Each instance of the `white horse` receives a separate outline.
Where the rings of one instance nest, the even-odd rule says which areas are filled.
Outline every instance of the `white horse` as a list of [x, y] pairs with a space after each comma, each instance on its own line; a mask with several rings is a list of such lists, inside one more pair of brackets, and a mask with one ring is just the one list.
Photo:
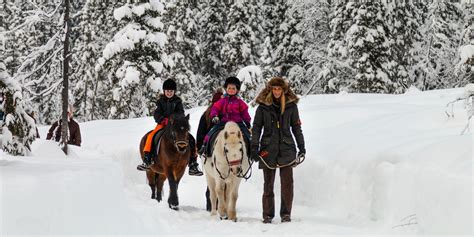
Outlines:
[[[247, 178], [246, 176], [250, 169], [250, 165], [242, 132], [239, 127], [235, 122], [227, 122], [224, 128], [217, 136], [213, 149], [211, 157], [204, 162], [204, 168], [210, 193], [210, 199], [212, 207], [211, 212], [211, 216], [216, 215], [216, 210], [218, 211], [221, 219], [229, 219], [237, 222], [236, 211], [236, 203], [238, 196], [238, 189], [242, 178]], [[218, 207], [216, 209], [216, 203], [218, 203]]]

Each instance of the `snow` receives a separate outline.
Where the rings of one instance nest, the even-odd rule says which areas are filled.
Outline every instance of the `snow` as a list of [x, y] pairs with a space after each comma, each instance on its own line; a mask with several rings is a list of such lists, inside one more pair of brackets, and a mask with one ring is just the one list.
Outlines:
[[115, 9], [113, 14], [115, 19], [118, 21], [125, 17], [131, 18], [132, 14], [132, 11], [128, 5], [123, 5], [125, 6], [120, 7], [116, 9]]
[[239, 80], [245, 84], [249, 83], [250, 85], [252, 82], [252, 78], [262, 77], [262, 72], [260, 67], [255, 65], [250, 65], [240, 69], [237, 75], [237, 78], [239, 78]]
[[[464, 93], [464, 89], [451, 89], [399, 95], [361, 94], [311, 95], [304, 97], [299, 104], [307, 152], [307, 160], [294, 170], [295, 191], [291, 223], [282, 224], [278, 215], [280, 203], [279, 181], [275, 180], [276, 214], [273, 224], [261, 224], [261, 199], [263, 184], [262, 171], [254, 166], [252, 176], [247, 182], [241, 182], [237, 208], [238, 222], [222, 221], [205, 211], [205, 177], [184, 176], [179, 187], [180, 211], [173, 211], [167, 206], [168, 184], [164, 189], [164, 202], [160, 203], [150, 199], [151, 194], [144, 174], [134, 169], [139, 163], [138, 144], [142, 135], [156, 126], [152, 117], [123, 120], [99, 120], [80, 124], [83, 141], [83, 147], [68, 146], [72, 154], [65, 158], [56, 143], [39, 139], [33, 143], [32, 155], [27, 157], [12, 157], [0, 150], [0, 235], [175, 235], [189, 236], [194, 235], [284, 236], [319, 235], [379, 235], [394, 234], [431, 235], [438, 234], [447, 235], [462, 234], [472, 236], [472, 149], [474, 142], [472, 134], [459, 135], [466, 122], [466, 112], [461, 103], [453, 105], [457, 117], [446, 119], [445, 105]], [[200, 117], [205, 107], [190, 109], [192, 133], [195, 134]], [[39, 127], [40, 135], [44, 138], [49, 127]], [[255, 108], [250, 108], [251, 115], [255, 114]]]
[[474, 58], [474, 45], [464, 45], [459, 48], [460, 56], [461, 60], [460, 60], [459, 64], [463, 64], [467, 62], [470, 58]]
[[135, 84], [138, 84], [140, 80], [140, 73], [135, 67], [131, 66], [130, 66], [126, 68], [126, 72], [124, 77], [119, 83], [121, 87], [124, 87]]

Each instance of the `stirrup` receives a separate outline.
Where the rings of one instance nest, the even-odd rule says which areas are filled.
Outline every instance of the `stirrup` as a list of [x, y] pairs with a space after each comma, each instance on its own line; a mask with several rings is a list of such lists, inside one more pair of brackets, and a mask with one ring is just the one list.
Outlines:
[[141, 164], [137, 166], [137, 170], [144, 171], [150, 170], [150, 167], [144, 163], [142, 164]]

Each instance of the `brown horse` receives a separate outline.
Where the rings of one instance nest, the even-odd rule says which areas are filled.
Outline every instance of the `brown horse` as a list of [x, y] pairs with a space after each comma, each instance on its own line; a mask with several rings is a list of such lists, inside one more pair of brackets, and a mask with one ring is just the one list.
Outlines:
[[[174, 210], [178, 210], [179, 203], [177, 191], [178, 189], [178, 185], [184, 173], [189, 160], [190, 155], [189, 132], [190, 128], [189, 121], [189, 115], [185, 116], [182, 114], [173, 114], [170, 118], [168, 124], [164, 129], [159, 146], [158, 156], [154, 156], [153, 159], [154, 163], [147, 172], [147, 177], [152, 193], [151, 199], [156, 199], [159, 203], [162, 199], [162, 190], [165, 179], [168, 179], [170, 190], [168, 201], [169, 207]], [[140, 146], [140, 152], [142, 160], [144, 159], [143, 149], [146, 139], [148, 133], [141, 139]], [[157, 154], [156, 150], [152, 153]]]

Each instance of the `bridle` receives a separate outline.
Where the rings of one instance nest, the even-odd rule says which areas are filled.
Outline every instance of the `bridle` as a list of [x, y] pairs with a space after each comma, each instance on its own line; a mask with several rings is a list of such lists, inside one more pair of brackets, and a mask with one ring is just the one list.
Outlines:
[[[187, 150], [189, 146], [189, 144], [188, 140], [177, 140], [176, 136], [176, 132], [174, 131], [172, 127], [170, 127], [171, 133], [170, 131], [171, 138], [176, 149], [179, 153], [185, 153]], [[186, 148], [182, 151], [180, 150], [180, 146], [185, 146]]]
[[[218, 173], [220, 178], [223, 180], [227, 179], [230, 175], [231, 169], [232, 166], [241, 165], [244, 159], [244, 154], [243, 150], [244, 144], [240, 141], [241, 148], [240, 151], [241, 154], [240, 159], [229, 161], [228, 156], [228, 150], [226, 147], [227, 143], [224, 144], [224, 153], [228, 167], [226, 177], [223, 177], [222, 173], [217, 167], [217, 165], [214, 165], [216, 170]], [[236, 177], [243, 178], [247, 180], [251, 177], [251, 162], [247, 159], [249, 163], [249, 168], [244, 172], [243, 173], [243, 169], [240, 168], [237, 174], [235, 174]], [[214, 154], [213, 158], [214, 160], [214, 164], [216, 164], [216, 157]]]

